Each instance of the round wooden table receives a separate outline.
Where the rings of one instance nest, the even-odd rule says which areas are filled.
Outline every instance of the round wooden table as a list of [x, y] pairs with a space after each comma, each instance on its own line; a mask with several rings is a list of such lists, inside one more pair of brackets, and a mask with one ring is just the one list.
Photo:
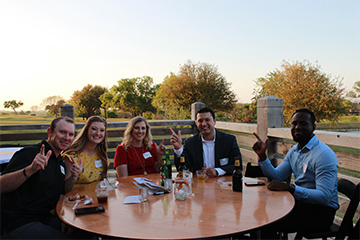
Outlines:
[[[281, 218], [288, 214], [294, 206], [293, 196], [289, 192], [271, 191], [264, 186], [256, 186], [248, 187], [244, 185], [242, 192], [233, 192], [231, 186], [231, 176], [207, 179], [203, 182], [197, 182], [196, 178], [193, 179], [192, 190], [195, 196], [189, 196], [183, 201], [175, 200], [173, 193], [158, 195], [149, 195], [147, 202], [136, 204], [123, 204], [125, 197], [138, 194], [138, 189], [133, 183], [133, 178], [138, 176], [131, 176], [118, 179], [120, 183], [116, 190], [110, 191], [107, 203], [103, 204], [106, 212], [102, 213], [76, 216], [72, 208], [74, 204], [66, 201], [66, 197], [77, 193], [88, 195], [94, 199], [94, 203], [88, 206], [99, 205], [94, 192], [97, 183], [89, 184], [73, 190], [62, 198], [58, 203], [56, 208], [58, 215], [63, 222], [73, 227], [85, 230], [96, 234], [121, 238], [140, 239], [191, 239], [223, 237], [238, 233], [243, 233], [260, 228]], [[147, 175], [141, 175], [159, 184], [159, 174], [151, 174]], [[249, 178], [244, 178], [244, 182], [254, 180]], [[77, 207], [84, 207], [80, 203]]]

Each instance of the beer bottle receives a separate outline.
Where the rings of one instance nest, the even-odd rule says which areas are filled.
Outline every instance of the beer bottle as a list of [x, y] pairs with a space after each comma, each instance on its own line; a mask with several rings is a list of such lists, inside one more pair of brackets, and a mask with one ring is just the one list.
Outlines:
[[183, 172], [185, 169], [185, 159], [183, 155], [183, 153], [180, 158], [180, 164], [178, 173], [177, 177], [183, 177]]
[[235, 169], [233, 173], [232, 178], [233, 191], [238, 192], [242, 192], [242, 191], [243, 185], [242, 187], [243, 180], [241, 168], [240, 164], [240, 160], [239, 156], [236, 156], [235, 159]]
[[168, 171], [168, 177], [166, 178], [172, 178], [172, 165], [170, 160], [169, 151], [167, 151], [165, 152], [166, 160], [166, 164]]
[[166, 165], [166, 156], [163, 156], [162, 159], [163, 162], [160, 168], [160, 185], [164, 187], [165, 185], [165, 179], [168, 178], [168, 173], [169, 175], [168, 169]]

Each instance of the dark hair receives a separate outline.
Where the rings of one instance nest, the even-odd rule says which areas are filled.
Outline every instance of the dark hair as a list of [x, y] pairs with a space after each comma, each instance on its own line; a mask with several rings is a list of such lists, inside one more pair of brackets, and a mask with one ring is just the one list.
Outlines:
[[62, 117], [58, 117], [54, 119], [53, 119], [50, 125], [50, 130], [53, 132], [55, 129], [56, 125], [59, 121], [63, 119], [64, 120], [67, 122], [74, 124], [75, 124], [74, 120], [66, 116], [60, 116]]
[[306, 113], [310, 115], [310, 119], [312, 124], [315, 124], [315, 117], [314, 113], [310, 110], [305, 108], [301, 109], [299, 109], [295, 111], [297, 112], [293, 113], [292, 117], [297, 113]]
[[214, 120], [215, 120], [215, 114], [213, 110], [209, 108], [205, 107], [203, 108], [202, 108], [198, 111], [196, 115], [200, 113], [206, 113], [210, 112]]

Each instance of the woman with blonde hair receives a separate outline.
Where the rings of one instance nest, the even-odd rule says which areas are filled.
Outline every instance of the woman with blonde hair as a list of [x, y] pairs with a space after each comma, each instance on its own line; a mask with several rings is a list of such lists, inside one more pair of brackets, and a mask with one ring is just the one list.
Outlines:
[[124, 134], [124, 138], [121, 144], [117, 146], [114, 161], [114, 167], [116, 170], [118, 177], [122, 177], [132, 175], [141, 175], [151, 173], [159, 172], [161, 164], [162, 156], [165, 152], [166, 148], [163, 144], [166, 138], [165, 137], [159, 146], [158, 146], [153, 142], [149, 124], [145, 118], [140, 116], [136, 116], [128, 124]]
[[84, 126], [76, 137], [71, 146], [62, 154], [64, 161], [67, 166], [70, 165], [70, 169], [79, 167], [83, 170], [77, 179], [71, 178], [72, 176], [71, 170], [65, 174], [65, 179], [71, 181], [75, 184], [73, 188], [77, 188], [81, 185], [101, 180], [107, 177], [107, 172], [109, 163], [107, 155], [107, 123], [105, 119], [99, 116], [92, 116], [87, 121]]

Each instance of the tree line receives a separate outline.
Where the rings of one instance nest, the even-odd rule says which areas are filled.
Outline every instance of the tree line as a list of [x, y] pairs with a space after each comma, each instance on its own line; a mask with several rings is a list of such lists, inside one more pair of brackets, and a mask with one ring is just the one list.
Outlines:
[[[191, 104], [195, 102], [202, 102], [217, 112], [217, 118], [225, 121], [256, 122], [256, 99], [268, 96], [275, 96], [284, 99], [284, 122], [288, 123], [294, 110], [300, 108], [308, 108], [314, 111], [317, 121], [329, 120], [335, 122], [350, 109], [359, 109], [359, 104], [346, 99], [355, 99], [360, 97], [360, 81], [355, 83], [352, 91], [345, 94], [340, 77], [333, 77], [322, 72], [320, 65], [311, 63], [307, 60], [290, 62], [283, 61], [280, 68], [270, 72], [265, 76], [254, 80], [255, 86], [253, 93], [252, 103], [246, 104], [237, 103], [236, 95], [231, 89], [231, 85], [214, 64], [202, 63], [194, 63], [189, 60], [182, 65], [177, 73], [170, 72], [160, 84], [154, 84], [153, 79], [148, 76], [121, 79], [111, 88], [88, 84], [83, 89], [74, 91], [70, 99], [66, 100], [60, 96], [51, 96], [43, 100], [42, 105], [50, 115], [60, 116], [60, 107], [66, 103], [73, 104], [76, 116], [86, 118], [103, 113], [107, 116], [115, 111], [129, 112], [133, 116], [148, 114], [157, 114], [169, 119], [186, 119], [190, 117]], [[4, 107], [15, 109], [23, 105], [21, 101], [12, 100], [4, 102]], [[36, 111], [39, 107], [33, 105], [32, 110]]]

